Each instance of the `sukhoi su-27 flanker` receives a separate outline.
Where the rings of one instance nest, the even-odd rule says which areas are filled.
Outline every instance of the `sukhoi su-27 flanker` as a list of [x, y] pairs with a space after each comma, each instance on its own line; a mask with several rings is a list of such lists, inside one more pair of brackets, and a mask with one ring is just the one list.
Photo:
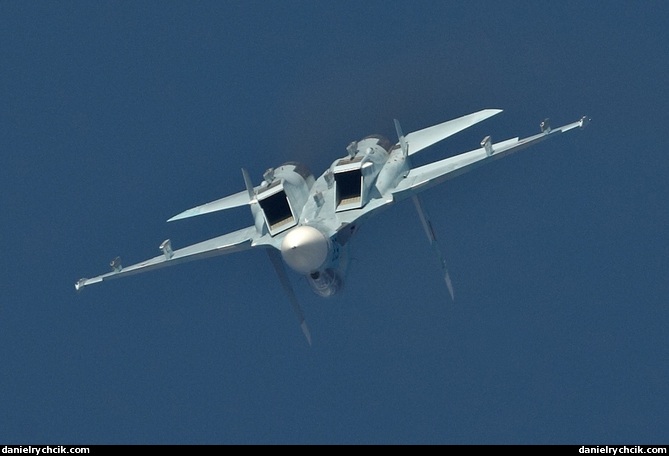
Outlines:
[[522, 139], [518, 137], [495, 143], [487, 135], [476, 149], [418, 167], [412, 167], [410, 156], [502, 111], [498, 109], [486, 109], [404, 135], [397, 120], [394, 124], [399, 141], [394, 145], [383, 136], [373, 135], [349, 144], [346, 156], [336, 159], [328, 169], [316, 179], [303, 164], [291, 162], [266, 170], [259, 185], [254, 185], [246, 170], [242, 169], [246, 190], [185, 211], [169, 219], [173, 221], [242, 206], [249, 206], [254, 220], [254, 225], [180, 249], [173, 249], [169, 239], [160, 244], [161, 255], [124, 268], [118, 257], [111, 261], [112, 272], [92, 278], [81, 278], [75, 285], [77, 291], [89, 285], [181, 263], [256, 248], [265, 249], [299, 321], [307, 341], [311, 344], [311, 337], [284, 265], [304, 276], [316, 294], [323, 297], [333, 296], [341, 290], [345, 279], [349, 241], [363, 222], [389, 205], [408, 198], [412, 199], [424, 229], [442, 268], [446, 284], [453, 299], [453, 287], [429, 218], [418, 196], [420, 192], [490, 161], [504, 157], [523, 148], [587, 124], [587, 117], [558, 128], [551, 128], [547, 119], [541, 123], [541, 133]]

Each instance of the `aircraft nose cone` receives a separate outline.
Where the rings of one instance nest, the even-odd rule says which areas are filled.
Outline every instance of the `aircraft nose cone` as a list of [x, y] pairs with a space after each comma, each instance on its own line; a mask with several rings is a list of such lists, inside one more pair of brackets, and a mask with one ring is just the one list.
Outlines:
[[281, 245], [281, 253], [284, 260], [291, 268], [300, 273], [305, 275], [317, 270], [324, 264], [327, 258], [329, 250], [329, 243], [325, 235], [315, 228], [308, 226], [301, 226], [292, 229], [284, 238]]

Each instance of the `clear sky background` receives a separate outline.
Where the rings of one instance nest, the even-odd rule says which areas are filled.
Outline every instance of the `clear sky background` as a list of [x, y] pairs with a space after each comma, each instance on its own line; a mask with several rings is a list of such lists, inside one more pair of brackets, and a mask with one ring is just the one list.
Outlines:
[[[391, 2], [387, 1], [33, 2], [0, 1], [0, 238], [3, 242], [0, 281], [0, 443], [561, 443], [667, 443], [669, 439], [669, 159], [666, 116], [669, 105], [669, 5], [665, 2]], [[475, 148], [487, 133], [497, 140], [534, 134], [545, 116], [556, 126], [590, 115], [591, 125], [466, 174], [423, 194], [446, 255], [457, 298], [451, 302], [411, 202], [400, 203], [363, 226], [353, 242], [353, 261], [343, 295], [328, 301], [315, 296], [300, 277], [291, 275], [313, 335], [313, 347], [307, 345], [265, 253], [255, 251], [188, 264], [74, 291], [76, 279], [107, 272], [109, 260], [119, 254], [127, 265], [157, 255], [160, 242], [169, 237], [176, 248], [251, 224], [246, 208], [169, 224], [164, 220], [188, 208], [244, 189], [240, 168], [245, 166], [257, 182], [266, 168], [291, 160], [303, 161], [318, 176], [352, 141], [377, 132], [396, 141], [392, 119], [399, 118], [406, 133], [485, 108], [502, 108], [505, 112], [421, 154], [419, 164]]]

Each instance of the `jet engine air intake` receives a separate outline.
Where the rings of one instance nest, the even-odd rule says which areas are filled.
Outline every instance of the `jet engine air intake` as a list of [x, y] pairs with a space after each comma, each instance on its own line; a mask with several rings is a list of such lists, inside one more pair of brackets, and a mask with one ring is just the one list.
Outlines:
[[[362, 170], [359, 166], [352, 169], [339, 171], [335, 174], [336, 192], [336, 205], [337, 209], [344, 209], [357, 208], [361, 207], [363, 184]], [[360, 163], [361, 157], [358, 161]]]
[[353, 142], [347, 147], [348, 157], [336, 161], [332, 169], [335, 189], [335, 212], [362, 208], [369, 201], [372, 188], [380, 171], [388, 159], [388, 152], [392, 146], [386, 138], [376, 135], [371, 135], [357, 142]]
[[286, 163], [275, 169], [269, 169], [263, 174], [264, 179], [263, 183], [257, 190], [256, 197], [262, 212], [262, 216], [270, 235], [274, 236], [292, 227], [296, 226], [314, 180], [313, 176], [304, 165], [292, 162]]
[[283, 186], [280, 181], [276, 181], [263, 192], [258, 194], [258, 201], [264, 213], [265, 217], [270, 233], [273, 235], [295, 225], [296, 221], [290, 202], [284, 190]]

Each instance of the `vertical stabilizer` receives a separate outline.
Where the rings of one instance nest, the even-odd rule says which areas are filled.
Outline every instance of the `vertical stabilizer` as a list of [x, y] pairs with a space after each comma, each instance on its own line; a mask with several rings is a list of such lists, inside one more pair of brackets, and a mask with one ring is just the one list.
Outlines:
[[399, 121], [396, 119], [394, 119], [394, 123], [396, 130], [399, 142], [405, 158], [408, 156], [408, 145], [406, 141], [405, 137], [402, 131]]
[[255, 198], [255, 194], [254, 187], [251, 180], [247, 170], [244, 168], [242, 168], [242, 172], [245, 184], [249, 197], [250, 200], [253, 200]]
[[453, 287], [446, 263], [437, 240], [429, 217], [426, 210], [425, 210], [419, 195], [415, 194], [412, 198], [427, 237], [444, 275], [443, 277], [452, 300], [454, 300], [454, 292]]

